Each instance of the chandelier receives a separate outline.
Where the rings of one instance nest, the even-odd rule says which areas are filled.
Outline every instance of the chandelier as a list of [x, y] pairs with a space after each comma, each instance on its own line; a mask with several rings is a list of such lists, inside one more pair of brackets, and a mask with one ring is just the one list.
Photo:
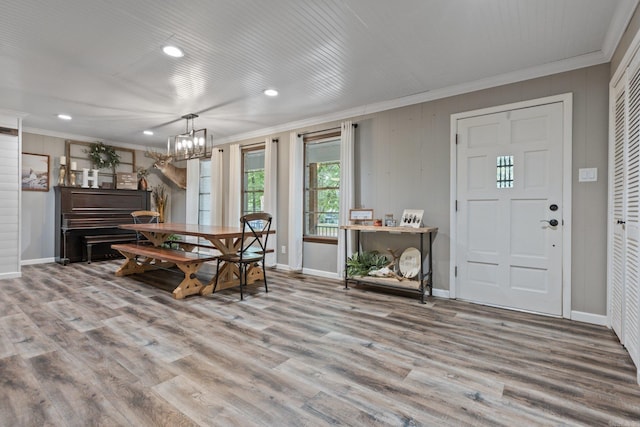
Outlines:
[[194, 119], [199, 116], [193, 113], [182, 116], [186, 121], [186, 131], [184, 133], [169, 137], [167, 143], [167, 155], [172, 156], [176, 160], [186, 160], [206, 157], [210, 157], [211, 153], [211, 144], [207, 144], [207, 129], [195, 129]]

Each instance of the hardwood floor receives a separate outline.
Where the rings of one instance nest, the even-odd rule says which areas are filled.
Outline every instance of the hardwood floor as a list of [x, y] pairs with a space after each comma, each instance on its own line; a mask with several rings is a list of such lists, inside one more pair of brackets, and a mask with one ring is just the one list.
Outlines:
[[[140, 282], [142, 276], [114, 277], [121, 260], [89, 264], [24, 266], [22, 279], [0, 281], [0, 426], [189, 426], [309, 426], [333, 424], [354, 426], [475, 425], [505, 426], [534, 425], [640, 425], [640, 391], [631, 359], [608, 328], [442, 299], [430, 299], [425, 306], [410, 298], [359, 288], [343, 290], [341, 281], [269, 271], [269, 294], [261, 284], [252, 287], [241, 303], [236, 288], [208, 296], [174, 300], [169, 292]], [[178, 280], [164, 272], [147, 281]]]

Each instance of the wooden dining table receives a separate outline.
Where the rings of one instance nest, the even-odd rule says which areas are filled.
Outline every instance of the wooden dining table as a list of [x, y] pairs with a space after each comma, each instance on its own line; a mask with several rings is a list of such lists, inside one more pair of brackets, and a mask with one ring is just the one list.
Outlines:
[[[119, 228], [136, 231], [141, 234], [155, 246], [160, 246], [171, 240], [169, 236], [188, 236], [202, 238], [211, 244], [204, 245], [204, 249], [213, 249], [218, 251], [222, 254], [236, 253], [241, 247], [242, 227], [237, 227], [179, 223], [147, 223], [135, 224], [121, 224]], [[238, 266], [233, 263], [221, 262], [218, 272], [218, 280], [217, 291], [239, 285], [240, 273]], [[258, 280], [264, 279], [264, 273], [261, 266], [253, 266], [247, 272], [247, 283], [250, 284]], [[203, 247], [200, 243], [181, 240], [178, 245], [187, 252]], [[199, 292], [200, 296], [212, 293], [216, 278], [215, 274]], [[275, 234], [275, 230], [271, 229], [268, 234]]]

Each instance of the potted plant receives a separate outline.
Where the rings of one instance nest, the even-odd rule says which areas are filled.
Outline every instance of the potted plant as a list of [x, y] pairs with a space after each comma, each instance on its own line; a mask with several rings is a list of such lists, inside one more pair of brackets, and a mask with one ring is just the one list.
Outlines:
[[376, 251], [365, 251], [363, 252], [357, 252], [347, 259], [346, 265], [347, 269], [346, 273], [348, 277], [366, 276], [373, 270], [377, 270], [388, 265], [389, 261], [385, 256], [380, 254]]

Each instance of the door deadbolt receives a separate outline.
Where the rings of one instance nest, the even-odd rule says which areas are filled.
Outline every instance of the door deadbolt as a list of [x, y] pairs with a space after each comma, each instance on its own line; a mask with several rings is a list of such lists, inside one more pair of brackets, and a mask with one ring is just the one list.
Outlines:
[[551, 204], [549, 207], [550, 210], [553, 211], [557, 211], [558, 209], [558, 205], [556, 204]]

